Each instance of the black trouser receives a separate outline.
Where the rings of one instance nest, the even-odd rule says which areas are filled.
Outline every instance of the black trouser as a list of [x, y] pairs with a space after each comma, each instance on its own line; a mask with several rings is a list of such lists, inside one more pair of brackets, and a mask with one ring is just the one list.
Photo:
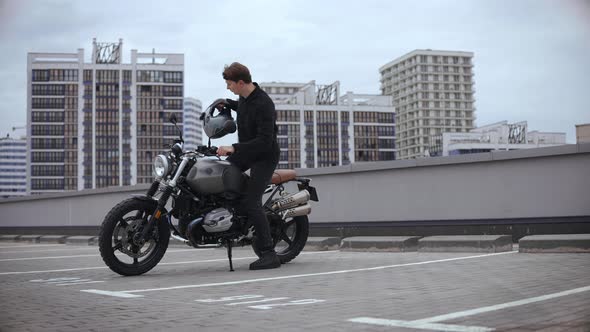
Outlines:
[[257, 240], [257, 248], [263, 251], [269, 250], [273, 248], [273, 242], [271, 237], [269, 224], [262, 206], [262, 197], [265, 190], [270, 181], [278, 162], [271, 160], [264, 160], [253, 163], [250, 169], [250, 177], [246, 181], [246, 187], [244, 191], [244, 170], [234, 164], [224, 170], [223, 176], [223, 180], [226, 192], [226, 197], [238, 215], [245, 215], [252, 224], [254, 226]]

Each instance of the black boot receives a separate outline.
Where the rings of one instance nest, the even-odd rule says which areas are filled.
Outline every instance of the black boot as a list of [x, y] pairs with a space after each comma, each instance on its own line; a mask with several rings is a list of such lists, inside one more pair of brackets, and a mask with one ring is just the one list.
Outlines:
[[272, 250], [262, 251], [261, 253], [261, 257], [254, 262], [250, 264], [249, 269], [252, 270], [271, 269], [280, 267], [281, 265], [280, 261], [275, 251], [271, 249]]

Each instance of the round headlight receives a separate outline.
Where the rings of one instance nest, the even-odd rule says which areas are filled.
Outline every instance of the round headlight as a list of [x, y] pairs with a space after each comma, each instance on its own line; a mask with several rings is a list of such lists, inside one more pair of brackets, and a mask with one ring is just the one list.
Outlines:
[[169, 163], [167, 158], [163, 155], [157, 155], [155, 159], [153, 165], [153, 170], [155, 175], [160, 178], [164, 177], [168, 174], [169, 170]]

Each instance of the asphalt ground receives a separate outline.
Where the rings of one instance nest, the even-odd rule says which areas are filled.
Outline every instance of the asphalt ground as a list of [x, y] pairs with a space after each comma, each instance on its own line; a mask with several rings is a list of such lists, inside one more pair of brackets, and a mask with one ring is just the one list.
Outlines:
[[426, 330], [463, 331], [590, 331], [590, 256], [586, 254], [532, 254], [513, 252], [488, 254], [407, 252], [403, 253], [326, 251], [319, 252], [305, 251], [292, 262], [273, 270], [249, 271], [248, 266], [255, 258], [251, 248], [234, 249], [234, 272], [229, 272], [225, 249], [193, 249], [186, 247], [170, 247], [160, 265], [142, 276], [122, 277], [108, 269], [103, 263], [95, 246], [80, 246], [0, 242], [0, 331], [232, 331], [415, 331]]

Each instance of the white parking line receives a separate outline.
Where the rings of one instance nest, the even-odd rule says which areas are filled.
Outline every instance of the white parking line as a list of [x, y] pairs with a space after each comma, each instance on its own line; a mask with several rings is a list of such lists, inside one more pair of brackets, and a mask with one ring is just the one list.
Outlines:
[[[4, 272], [0, 272], [0, 276], [5, 275], [35, 274], [42, 273], [66, 272], [77, 271], [89, 270], [104, 269], [108, 269], [108, 266], [99, 266], [97, 267], [76, 268], [66, 269], [45, 270], [27, 271]], [[203, 263], [214, 262], [227, 261], [227, 257], [223, 259], [197, 260], [193, 261], [172, 262], [164, 263], [159, 263], [158, 266], [163, 265], [179, 265], [186, 264]], [[309, 252], [301, 253], [301, 255], [326, 254], [340, 252], [338, 251], [319, 251], [317, 252]], [[257, 256], [249, 256], [247, 257], [233, 258], [233, 260], [257, 259]], [[210, 250], [208, 249], [193, 249], [196, 250]], [[193, 250], [192, 248], [187, 250]]]
[[75, 280], [79, 280], [79, 278], [75, 277], [59, 277], [61, 278], [42, 279], [29, 280], [31, 281], [29, 282], [40, 283], [44, 283], [59, 282]]
[[123, 293], [139, 293], [159, 291], [173, 290], [193, 288], [200, 288], [222, 286], [243, 284], [277, 280], [311, 277], [327, 275], [340, 274], [359, 272], [381, 270], [401, 267], [421, 265], [454, 261], [478, 258], [517, 253], [517, 251], [510, 251], [512, 252], [507, 252], [487, 254], [444, 259], [429, 261], [399, 264], [346, 270], [342, 270], [314, 273], [282, 276], [232, 281], [215, 283], [186, 285], [167, 287], [131, 290], [125, 291], [119, 291]]
[[574, 294], [590, 291], [590, 286], [586, 286], [578, 288], [564, 291], [521, 300], [514, 301], [480, 308], [441, 315], [419, 320], [415, 321], [418, 322], [431, 323], [454, 319], [489, 312], [532, 303], [543, 301]]
[[77, 278], [60, 278], [50, 279], [46, 281], [45, 282], [45, 283], [50, 285], [59, 284], [70, 283], [79, 282], [92, 281], [92, 279], [83, 279], [79, 278], [75, 277]]
[[275, 307], [287, 306], [302, 305], [320, 303], [325, 302], [325, 300], [313, 299], [306, 299], [302, 300], [298, 300], [292, 301], [285, 303], [279, 303], [269, 304], [250, 306], [248, 307], [255, 309], [269, 310], [274, 308]]
[[233, 296], [225, 297], [218, 299], [203, 299], [195, 300], [195, 302], [206, 303], [210, 303], [225, 302], [229, 301], [240, 300], [258, 298], [265, 297], [262, 295], [239, 295], [237, 296]]
[[77, 285], [81, 284], [98, 283], [102, 283], [105, 281], [95, 281], [91, 279], [83, 279], [76, 277], [62, 277], [60, 278], [42, 279], [30, 280], [30, 282], [37, 283], [46, 284], [44, 285], [60, 286]]
[[[0, 251], [0, 254], [9, 254], [30, 253], [43, 252], [66, 251], [75, 251], [88, 250], [97, 251], [100, 249], [97, 247], [92, 247], [86, 248], [74, 247], [76, 248], [58, 249], [35, 250], [25, 251], [12, 251], [8, 252]], [[215, 248], [195, 248], [191, 249], [168, 250], [167, 249], [167, 253], [173, 252], [196, 251], [206, 251], [215, 250]]]
[[[88, 257], [100, 257], [100, 254], [89, 254], [85, 255], [74, 255], [60, 256], [38, 257], [16, 258], [4, 259], [0, 259], [0, 262], [13, 261], [37, 260], [52, 259], [65, 259], [69, 258]], [[186, 249], [182, 250], [174, 250], [168, 251], [165, 253], [173, 253], [191, 251], [195, 252], [195, 249]], [[200, 249], [203, 250], [215, 250], [213, 249]]]
[[105, 269], [109, 268], [105, 266], [102, 266], [98, 267], [77, 268], [67, 269], [45, 270], [30, 271], [26, 271], [4, 272], [0, 272], [0, 276], [3, 275], [10, 275], [31, 274], [45, 273], [64, 272], [76, 271], [91, 270], [101, 269]]
[[1, 259], [0, 258], [0, 262], [15, 261], [35, 260], [50, 259], [62, 259], [67, 258], [88, 257], [94, 257], [101, 256], [96, 254], [92, 254], [90, 255], [80, 255], [60, 256], [40, 257], [21, 258]]
[[590, 286], [586, 286], [556, 293], [549, 294], [495, 305], [462, 311], [430, 317], [428, 318], [410, 321], [394, 320], [366, 317], [359, 317], [347, 320], [352, 322], [383, 326], [433, 330], [468, 332], [483, 331], [492, 331], [492, 328], [473, 326], [467, 326], [447, 324], [439, 324], [438, 322], [460, 318], [499, 310], [533, 303], [588, 291], [590, 291]]
[[[100, 266], [98, 267], [75, 268], [69, 269], [46, 270], [34, 271], [12, 272], [4, 272], [0, 273], [0, 275], [10, 275], [27, 274], [42, 273], [57, 272], [61, 272], [80, 271], [85, 270], [104, 269], [108, 269], [108, 266]], [[160, 263], [157, 265], [179, 265], [184, 264], [203, 263], [225, 261], [228, 259], [211, 259], [209, 260], [204, 260], [188, 261], [176, 262]], [[239, 258], [233, 258], [234, 262], [236, 260], [253, 259], [259, 257], [243, 257]]]
[[246, 304], [260, 303], [288, 299], [288, 297], [279, 297], [277, 298], [267, 298], [259, 300], [247, 301], [241, 302], [237, 302], [226, 304], [226, 305], [230, 306]]
[[139, 298], [143, 297], [142, 295], [128, 294], [129, 293], [115, 292], [99, 290], [82, 290], [80, 291], [85, 292], [97, 294], [110, 296], [124, 298]]
[[94, 250], [94, 251], [98, 250], [98, 247], [81, 248], [77, 247], [76, 248], [56, 249], [35, 250], [23, 251], [11, 251], [7, 252], [3, 251], [0, 251], [0, 254], [4, 254], [23, 253], [28, 253], [45, 252], [66, 251], [71, 251], [90, 250]]
[[18, 245], [10, 246], [0, 247], [0, 249], [10, 249], [19, 248], [36, 247], [50, 247], [59, 246], [63, 246], [63, 244], [58, 244], [40, 245], [20, 245], [16, 244]]
[[83, 284], [98, 283], [102, 283], [105, 281], [86, 281], [82, 282], [68, 283], [55, 284], [53, 285], [60, 286], [77, 285]]
[[414, 329], [419, 329], [439, 331], [469, 332], [484, 332], [493, 331], [494, 329], [484, 327], [447, 324], [433, 323], [418, 323], [411, 321], [407, 321], [383, 319], [367, 317], [359, 317], [357, 318], [349, 319], [348, 321], [356, 323], [361, 323], [373, 325], [392, 327], [398, 327]]

